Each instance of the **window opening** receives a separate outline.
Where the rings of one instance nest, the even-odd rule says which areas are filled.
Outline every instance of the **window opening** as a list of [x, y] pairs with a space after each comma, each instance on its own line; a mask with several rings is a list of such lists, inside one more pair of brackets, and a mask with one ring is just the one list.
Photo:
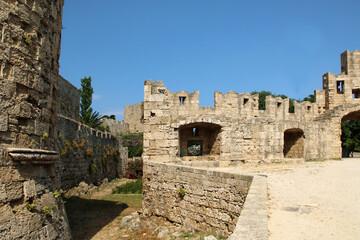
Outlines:
[[339, 94], [343, 94], [344, 92], [344, 81], [337, 81], [337, 93]]
[[307, 106], [307, 110], [310, 111], [311, 110], [311, 106]]
[[192, 130], [192, 134], [195, 138], [195, 136], [199, 136], [198, 129], [199, 128], [193, 128]]
[[244, 106], [248, 101], [250, 99], [245, 98], [244, 99]]
[[360, 97], [360, 89], [353, 89], [352, 91], [352, 95], [353, 99], [359, 99]]
[[183, 106], [185, 101], [186, 97], [179, 97], [180, 101], [180, 105]]
[[281, 102], [277, 102], [277, 107], [279, 108], [281, 106]]
[[154, 112], [150, 112], [152, 118], [153, 117], [156, 115]]

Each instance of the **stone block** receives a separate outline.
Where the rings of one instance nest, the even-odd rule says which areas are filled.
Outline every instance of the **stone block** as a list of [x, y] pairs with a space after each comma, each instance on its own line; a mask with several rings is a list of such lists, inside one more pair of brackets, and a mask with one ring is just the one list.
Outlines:
[[6, 193], [7, 195], [7, 199], [8, 201], [12, 201], [20, 199], [23, 197], [23, 183], [21, 182], [13, 182], [5, 184]]
[[8, 129], [8, 115], [6, 114], [1, 114], [0, 117], [0, 131], [7, 131]]
[[6, 186], [5, 184], [0, 184], [0, 202], [5, 202], [6, 199], [7, 201]]
[[25, 200], [26, 200], [35, 196], [36, 194], [36, 189], [35, 182], [34, 180], [30, 180], [23, 183], [24, 194]]

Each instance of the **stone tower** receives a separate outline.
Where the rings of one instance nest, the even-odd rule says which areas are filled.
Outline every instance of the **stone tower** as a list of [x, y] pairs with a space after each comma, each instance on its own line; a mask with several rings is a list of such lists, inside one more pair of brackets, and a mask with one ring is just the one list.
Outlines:
[[57, 101], [58, 84], [57, 80], [59, 64], [63, 0], [15, 0], [7, 1], [1, 0], [0, 5], [0, 230], [0, 239], [53, 239], [57, 238], [66, 239], [70, 238], [69, 228], [61, 199], [57, 193], [58, 184], [54, 171], [54, 164], [58, 157], [54, 150], [55, 146]]

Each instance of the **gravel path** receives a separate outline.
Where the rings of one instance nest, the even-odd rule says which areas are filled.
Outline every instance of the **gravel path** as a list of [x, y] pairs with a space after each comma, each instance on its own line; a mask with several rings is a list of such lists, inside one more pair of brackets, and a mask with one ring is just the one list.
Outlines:
[[290, 167], [287, 171], [267, 172], [268, 177], [269, 197], [269, 240], [293, 239], [316, 240], [360, 239], [360, 159], [349, 158], [342, 161], [332, 161], [308, 163], [295, 167]]

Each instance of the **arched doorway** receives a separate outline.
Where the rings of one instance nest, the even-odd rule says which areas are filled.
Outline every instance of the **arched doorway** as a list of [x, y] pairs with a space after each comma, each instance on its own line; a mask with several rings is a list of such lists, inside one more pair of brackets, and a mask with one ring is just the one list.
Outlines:
[[342, 157], [360, 157], [360, 111], [355, 111], [347, 114], [342, 117], [341, 122], [341, 139]]
[[190, 124], [184, 125], [179, 128], [179, 150], [178, 154], [182, 157], [189, 157], [196, 158], [202, 156], [220, 156], [220, 139], [219, 135], [221, 128], [219, 125], [211, 123], [192, 123]]
[[303, 158], [304, 156], [304, 133], [302, 129], [297, 128], [293, 128], [291, 129], [287, 129], [284, 133], [284, 146], [283, 150], [284, 158]]

